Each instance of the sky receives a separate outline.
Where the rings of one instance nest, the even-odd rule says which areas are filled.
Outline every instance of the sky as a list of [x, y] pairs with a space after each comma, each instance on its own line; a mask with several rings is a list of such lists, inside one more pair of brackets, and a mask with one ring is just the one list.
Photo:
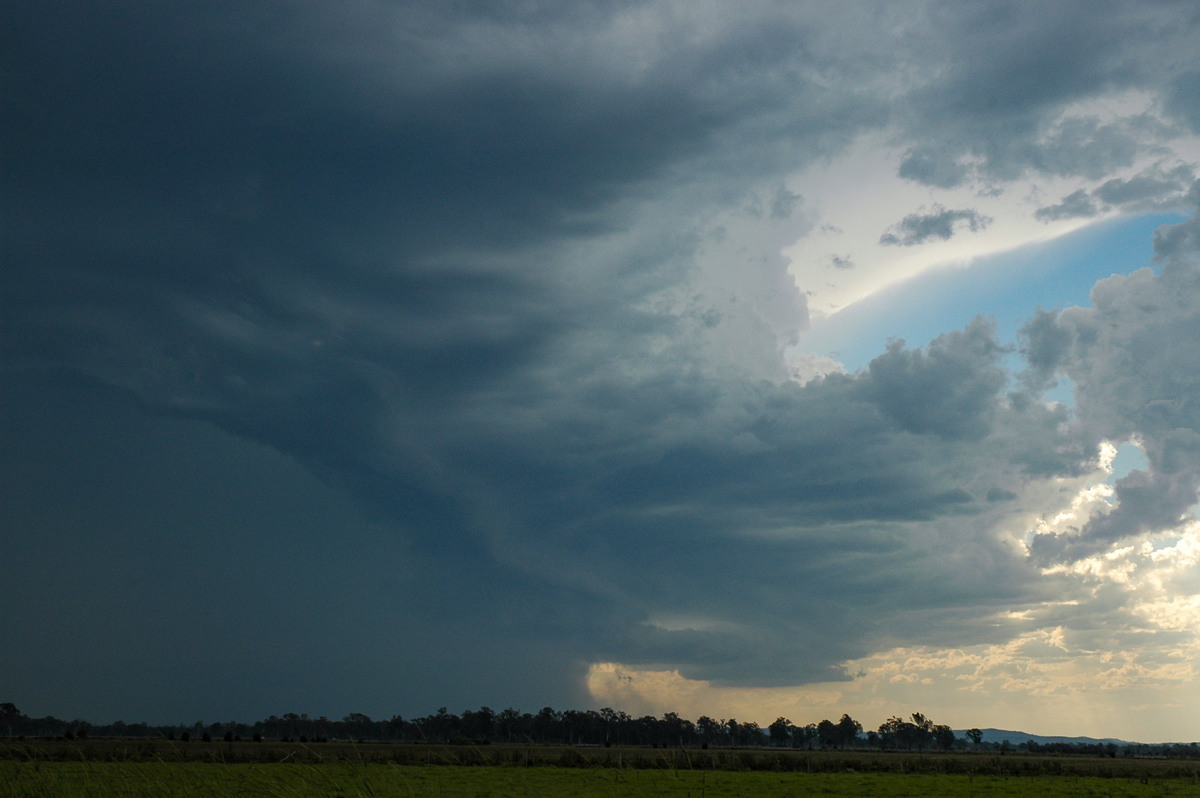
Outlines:
[[167, 723], [261, 718], [271, 714], [422, 716], [439, 708], [597, 708], [804, 724], [848, 712], [868, 728], [918, 710], [939, 723], [1155, 742], [1200, 740], [1200, 182], [1200, 8], [1193, 2], [575, 2], [12, 2], [2, 12], [0, 320], [0, 697], [33, 716]]

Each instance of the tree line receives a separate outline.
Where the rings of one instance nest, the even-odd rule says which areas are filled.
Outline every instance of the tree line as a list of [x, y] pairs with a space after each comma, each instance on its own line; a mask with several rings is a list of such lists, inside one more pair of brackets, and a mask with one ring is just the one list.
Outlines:
[[915, 724], [895, 718], [863, 736], [861, 723], [844, 714], [839, 720], [797, 725], [782, 716], [764, 729], [756, 722], [702, 716], [694, 722], [670, 711], [661, 717], [632, 715], [616, 709], [558, 711], [548, 706], [533, 714], [510, 708], [497, 711], [487, 707], [455, 714], [442, 707], [430, 715], [408, 719], [395, 715], [388, 719], [374, 719], [362, 713], [351, 713], [339, 720], [292, 713], [248, 723], [238, 721], [168, 725], [117, 722], [103, 725], [77, 720], [27, 717], [11, 703], [0, 704], [0, 727], [10, 736], [45, 736], [162, 737], [181, 740], [277, 740], [307, 742], [345, 740], [412, 742], [534, 743], [541, 744], [658, 746], [665, 747], [749, 747], [842, 748], [869, 747], [904, 748], [952, 748], [954, 737], [945, 726], [935, 727], [917, 713]]
[[[1087, 744], [984, 743], [979, 729], [970, 729], [960, 738], [946, 725], [936, 724], [919, 712], [907, 718], [891, 717], [874, 730], [864, 731], [862, 724], [845, 713], [839, 719], [799, 725], [782, 716], [764, 728], [755, 722], [702, 716], [693, 722], [669, 711], [662, 716], [636, 716], [614, 709], [558, 711], [546, 706], [534, 714], [510, 708], [498, 711], [486, 707], [455, 714], [443, 707], [429, 715], [408, 719], [395, 715], [385, 720], [351, 712], [340, 720], [290, 713], [249, 723], [235, 721], [168, 725], [121, 722], [95, 724], [80, 720], [28, 717], [9, 702], [0, 704], [0, 730], [9, 737], [157, 737], [182, 741], [227, 742], [272, 740], [309, 743], [342, 740], [424, 743], [518, 743], [598, 746], [713, 747], [770, 747], [812, 749], [866, 749], [920, 751], [978, 750], [1021, 750], [1063, 753], [1094, 753]], [[1157, 755], [1200, 757], [1200, 750], [1194, 745], [1152, 747]]]

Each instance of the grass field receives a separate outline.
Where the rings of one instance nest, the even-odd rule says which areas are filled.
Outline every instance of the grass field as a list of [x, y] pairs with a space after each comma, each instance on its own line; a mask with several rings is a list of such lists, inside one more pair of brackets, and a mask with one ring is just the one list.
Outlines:
[[521, 798], [525, 796], [575, 796], [582, 798], [621, 796], [675, 796], [682, 798], [833, 796], [943, 796], [968, 798], [992, 796], [1035, 796], [1039, 798], [1136, 798], [1200, 796], [1200, 786], [1194, 780], [1040, 776], [1015, 777], [885, 773], [798, 773], [536, 767], [404, 766], [344, 762], [324, 763], [229, 764], [192, 762], [60, 762], [0, 760], [0, 796], [27, 798], [193, 798], [197, 796], [281, 796], [300, 798], [444, 796], [448, 798]]
[[220, 796], [287, 796], [293, 798], [425, 796], [516, 798], [523, 796], [676, 796], [690, 798], [801, 796], [1029, 796], [1039, 798], [1145, 798], [1171, 796], [1200, 798], [1200, 761], [1015, 754], [926, 754], [907, 752], [740, 749], [693, 750], [634, 747], [585, 747], [522, 745], [444, 745], [344, 742], [305, 744], [276, 741], [217, 743], [108, 738], [73, 740], [56, 739], [0, 740], [0, 797], [59, 798], [216, 798]]

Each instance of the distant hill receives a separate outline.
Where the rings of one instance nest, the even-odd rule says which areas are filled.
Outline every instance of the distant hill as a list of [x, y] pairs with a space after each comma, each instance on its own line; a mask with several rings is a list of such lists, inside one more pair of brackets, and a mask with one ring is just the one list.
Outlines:
[[[1106, 738], [1100, 739], [1083, 736], [1077, 737], [1036, 735], [1018, 731], [989, 728], [982, 728], [982, 741], [990, 743], [999, 743], [1006, 740], [1014, 745], [1032, 741], [1040, 744], [1057, 743], [1090, 744], [1106, 744], [1129, 745], [1134, 743], [1114, 738]], [[955, 730], [954, 735], [965, 739], [966, 730]]]

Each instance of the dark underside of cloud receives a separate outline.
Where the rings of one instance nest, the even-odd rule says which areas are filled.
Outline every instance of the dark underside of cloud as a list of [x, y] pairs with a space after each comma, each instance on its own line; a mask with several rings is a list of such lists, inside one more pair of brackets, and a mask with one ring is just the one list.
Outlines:
[[[910, 178], [953, 184], [959, 161], [997, 177], [1027, 169], [1082, 175], [1122, 160], [1128, 130], [1054, 129], [1060, 108], [1110, 85], [1157, 87], [1162, 11], [1115, 5], [1112, 14], [1031, 4], [979, 20], [981, 5], [941, 7], [950, 34], [907, 24], [901, 12], [854, 6], [836, 15], [756, 3], [742, 19], [692, 26], [657, 4], [524, 5], [24, 3], [10, 4], [3, 39], [4, 274], [0, 296], [4, 605], [32, 607], [0, 620], [13, 685], [102, 716], [139, 712], [164, 721], [209, 707], [248, 717], [290, 710], [317, 693], [323, 711], [424, 712], [438, 704], [586, 703], [579, 676], [590, 661], [679, 667], [685, 675], [747, 686], [840, 678], [839, 663], [901, 641], [970, 643], [1007, 634], [985, 618], [1041, 599], [1053, 588], [988, 530], [1032, 480], [1078, 476], [1093, 467], [1100, 439], [1144, 436], [1153, 470], [1118, 484], [1123, 508], [1088, 527], [1084, 537], [1101, 542], [1176, 518], [1194, 499], [1192, 369], [1197, 284], [1187, 264], [1100, 284], [1095, 307], [1036, 317], [1027, 330], [1030, 371], [1014, 393], [992, 325], [982, 318], [918, 351], [895, 343], [860, 373], [791, 383], [782, 351], [808, 315], [777, 251], [753, 260], [759, 271], [720, 283], [696, 257], [713, 215], [757, 203], [776, 220], [797, 212], [796, 195], [764, 189], [782, 173], [835, 152], [858, 133], [891, 125], [915, 144]], [[884, 237], [910, 246], [988, 224], [973, 210], [909, 215]], [[1063, 373], [1077, 385], [1080, 423], [1037, 393]], [[1163, 232], [1163, 256], [1186, 254], [1191, 227]], [[1142, 187], [1128, 182], [1097, 193], [1095, 202], [1132, 202]], [[938, 77], [895, 91], [897, 68]], [[1110, 380], [1104, 364], [1134, 357], [1126, 382]], [[1102, 143], [1081, 155], [1069, 143], [1084, 134]], [[1191, 96], [1187, 77], [1170, 84], [1176, 97]], [[663, 620], [697, 618], [691, 631]]]
[[974, 233], [985, 228], [992, 222], [990, 218], [970, 209], [955, 210], [947, 209], [937, 206], [929, 213], [916, 213], [907, 215], [878, 239], [880, 244], [892, 246], [911, 246], [925, 243], [931, 240], [950, 240], [958, 230], [965, 228]]
[[1079, 189], [1066, 196], [1057, 204], [1039, 208], [1034, 214], [1037, 219], [1046, 222], [1069, 218], [1094, 217], [1103, 212], [1143, 212], [1178, 208], [1187, 204], [1187, 196], [1195, 181], [1193, 167], [1180, 165], [1168, 170], [1152, 167], [1128, 179], [1112, 178], [1091, 191]]

